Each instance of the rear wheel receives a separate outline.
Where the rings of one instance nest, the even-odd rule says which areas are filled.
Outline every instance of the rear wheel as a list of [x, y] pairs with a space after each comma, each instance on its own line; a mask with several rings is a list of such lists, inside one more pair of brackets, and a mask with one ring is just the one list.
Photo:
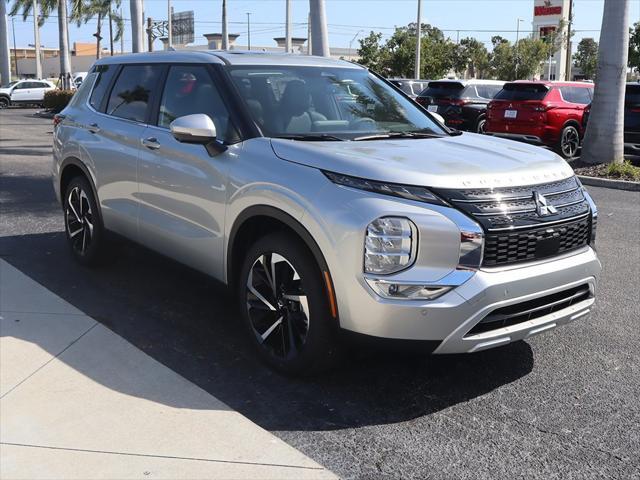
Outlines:
[[322, 274], [310, 252], [298, 239], [279, 231], [259, 239], [248, 251], [241, 270], [238, 288], [239, 300], [250, 339], [261, 358], [273, 368], [283, 373], [293, 375], [309, 374], [329, 368], [337, 357], [337, 345], [335, 341], [335, 322], [330, 315], [330, 309]]
[[0, 109], [6, 108], [10, 106], [10, 99], [7, 97], [3, 96], [1, 97], [0, 98]]
[[77, 176], [70, 181], [65, 191], [63, 204], [66, 236], [73, 256], [79, 263], [89, 266], [98, 264], [106, 258], [105, 232], [91, 186], [83, 176]]
[[565, 159], [570, 159], [576, 157], [580, 144], [580, 138], [579, 133], [576, 127], [571, 125], [567, 125], [562, 130], [557, 148], [558, 153]]

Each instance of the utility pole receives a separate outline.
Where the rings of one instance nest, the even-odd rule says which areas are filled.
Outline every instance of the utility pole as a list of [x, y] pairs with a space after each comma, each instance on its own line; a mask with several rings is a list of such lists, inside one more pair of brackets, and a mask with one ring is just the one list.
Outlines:
[[167, 45], [167, 49], [170, 50], [172, 46], [172, 13], [171, 0], [167, 0], [167, 11], [168, 17], [167, 38], [168, 40]]
[[311, 21], [312, 51], [313, 55], [329, 57], [330, 53], [326, 17], [325, 0], [309, 0]]
[[15, 72], [16, 78], [19, 78], [18, 60], [17, 55], [16, 41], [15, 32], [15, 28], [14, 17], [12, 17], [12, 29], [14, 57], [15, 68]]
[[249, 12], [246, 13], [247, 17], [247, 30], [248, 44], [247, 49], [250, 50], [251, 50], [251, 34], [250, 21], [250, 17], [251, 13]]
[[228, 23], [227, 22], [227, 7], [226, 0], [222, 0], [222, 46], [221, 44], [222, 50], [228, 50], [229, 48]]
[[292, 43], [291, 20], [291, 0], [286, 0], [286, 15], [285, 38], [285, 49], [286, 53], [291, 53], [292, 49]]
[[308, 14], [307, 31], [307, 55], [312, 55], [312, 45], [311, 24], [311, 13]]
[[416, 49], [415, 56], [414, 79], [420, 79], [421, 63], [421, 1], [423, 0], [418, 0], [417, 18], [416, 27]]
[[33, 0], [34, 31], [34, 46], [35, 50], [36, 72], [36, 78], [41, 80], [42, 76], [42, 68], [41, 47], [40, 40], [39, 21], [40, 13], [39, 7], [38, 0]]
[[110, 52], [110, 56], [114, 56], [114, 51], [113, 30], [112, 8], [111, 3], [110, 2], [109, 7], [109, 30]]
[[7, 7], [6, 0], [0, 0], [0, 84], [8, 84], [11, 80], [11, 74], [10, 55], [8, 33], [8, 20], [6, 7]]
[[520, 22], [523, 22], [523, 20], [517, 17], [516, 39], [515, 46], [515, 74], [516, 80], [518, 79], [518, 75], [519, 55], [519, 48], [518, 44], [519, 38], [519, 26]]
[[566, 56], [565, 73], [565, 80], [570, 82], [571, 78], [572, 61], [571, 46], [571, 31], [573, 18], [572, 15], [573, 0], [569, 0], [569, 5], [568, 19], [567, 32]]

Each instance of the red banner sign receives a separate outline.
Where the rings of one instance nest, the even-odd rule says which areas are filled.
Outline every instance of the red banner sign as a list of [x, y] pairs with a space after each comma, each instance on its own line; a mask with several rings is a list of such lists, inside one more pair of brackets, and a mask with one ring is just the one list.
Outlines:
[[548, 6], [534, 6], [534, 16], [560, 15], [562, 12], [562, 6]]

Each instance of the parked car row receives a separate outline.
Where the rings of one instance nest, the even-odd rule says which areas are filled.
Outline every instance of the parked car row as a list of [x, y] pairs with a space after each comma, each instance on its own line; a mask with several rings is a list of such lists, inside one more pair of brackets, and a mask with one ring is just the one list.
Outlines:
[[573, 158], [577, 153], [585, 130], [584, 114], [585, 110], [592, 100], [593, 84], [582, 82], [543, 82], [523, 81], [507, 82], [488, 80], [440, 80], [428, 82], [427, 86], [414, 100], [429, 111], [440, 115], [448, 126], [455, 129], [487, 134], [550, 147], [567, 159]]

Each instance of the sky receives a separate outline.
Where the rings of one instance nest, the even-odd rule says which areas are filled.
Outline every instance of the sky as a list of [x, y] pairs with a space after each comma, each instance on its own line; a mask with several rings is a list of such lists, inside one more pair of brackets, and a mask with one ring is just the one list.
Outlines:
[[[491, 37], [498, 34], [513, 41], [516, 36], [516, 23], [518, 18], [525, 20], [520, 25], [520, 37], [530, 32], [533, 12], [533, 0], [422, 0], [422, 13], [423, 23], [428, 23], [441, 29], [454, 41], [471, 35], [489, 46]], [[358, 48], [358, 40], [372, 31], [382, 32], [385, 39], [392, 34], [394, 27], [406, 25], [416, 20], [417, 0], [325, 0], [330, 46]], [[247, 12], [251, 13], [251, 46], [276, 46], [273, 37], [284, 36], [285, 0], [227, 0], [229, 32], [241, 34], [236, 44], [246, 45], [247, 31]], [[171, 0], [175, 12], [194, 10], [195, 20], [195, 44], [207, 44], [203, 34], [221, 32], [221, 0]], [[574, 0], [574, 46], [582, 37], [592, 37], [598, 40], [604, 0]], [[293, 35], [307, 37], [308, 0], [292, 0]], [[33, 44], [33, 30], [32, 17], [25, 23], [20, 16], [14, 20], [17, 47]], [[41, 44], [47, 47], [58, 48], [57, 19], [54, 13], [41, 29]], [[70, 41], [93, 42], [97, 22], [95, 18], [79, 28], [73, 24], [70, 29]], [[167, 0], [143, 0], [145, 15], [158, 20], [165, 20], [167, 16]], [[123, 15], [126, 21], [124, 44], [125, 52], [131, 48], [129, 1], [122, 0]], [[640, 0], [631, 0], [630, 25], [640, 20]], [[108, 46], [107, 27], [104, 23], [103, 28], [104, 45]], [[162, 48], [158, 40], [155, 48]], [[11, 36], [12, 30], [10, 19], [9, 26]], [[121, 47], [118, 41], [116, 51]]]

